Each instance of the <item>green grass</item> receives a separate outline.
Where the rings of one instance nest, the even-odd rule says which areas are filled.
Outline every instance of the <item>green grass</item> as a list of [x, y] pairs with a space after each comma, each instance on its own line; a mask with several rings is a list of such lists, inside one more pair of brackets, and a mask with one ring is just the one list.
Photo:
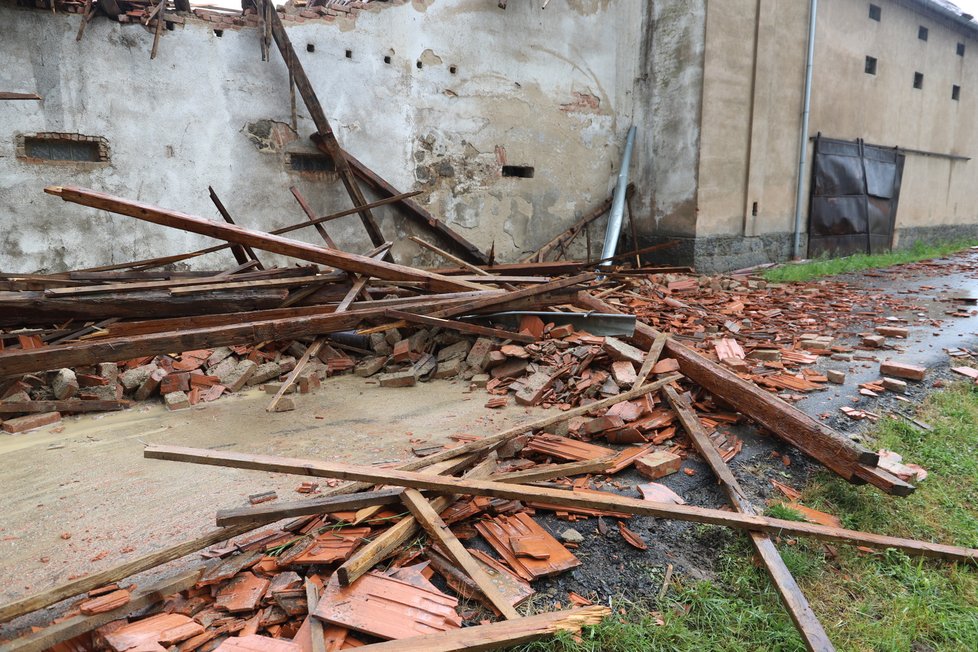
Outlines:
[[[840, 544], [829, 548], [811, 540], [799, 540], [790, 545], [783, 541], [778, 549], [838, 650], [885, 652], [973, 652], [978, 649], [978, 567], [974, 564], [949, 564], [912, 558], [891, 549], [871, 555]], [[818, 477], [804, 492], [801, 503], [838, 515], [846, 527], [978, 548], [978, 388], [963, 383], [928, 398], [919, 414], [935, 429], [927, 433], [900, 420], [880, 421], [875, 436], [880, 447], [896, 450], [931, 473], [910, 498], [893, 498], [871, 488], [853, 486], [826, 472]], [[744, 537], [735, 536], [720, 558], [716, 580], [695, 582], [676, 578], [667, 597], [659, 604], [633, 604], [621, 597], [614, 603], [615, 611], [603, 624], [585, 631], [578, 642], [567, 636], [518, 648], [536, 652], [632, 652], [656, 650], [735, 651], [804, 651], [804, 646], [763, 571], [751, 564], [751, 548]], [[772, 505], [766, 512], [784, 518], [790, 510]]]
[[798, 264], [787, 264], [765, 271], [762, 276], [769, 282], [803, 282], [816, 278], [931, 259], [942, 257], [964, 250], [978, 243], [974, 241], [959, 240], [933, 244], [916, 243], [911, 248], [879, 254], [858, 254], [841, 258], [831, 258], [825, 257]]

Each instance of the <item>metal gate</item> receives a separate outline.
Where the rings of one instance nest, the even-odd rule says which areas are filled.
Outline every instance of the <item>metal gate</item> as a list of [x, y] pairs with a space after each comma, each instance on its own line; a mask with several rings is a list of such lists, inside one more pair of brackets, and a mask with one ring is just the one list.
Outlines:
[[815, 140], [809, 219], [808, 257], [813, 258], [825, 254], [832, 256], [844, 256], [856, 253], [877, 253], [887, 251], [891, 248], [905, 156], [895, 148], [884, 148], [866, 144], [860, 139], [854, 142], [824, 138], [819, 134]]

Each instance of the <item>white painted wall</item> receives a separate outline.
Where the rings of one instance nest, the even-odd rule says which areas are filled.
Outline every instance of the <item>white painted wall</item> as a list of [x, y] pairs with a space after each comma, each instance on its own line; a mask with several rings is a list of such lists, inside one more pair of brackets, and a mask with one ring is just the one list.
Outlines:
[[[401, 190], [422, 189], [421, 203], [484, 250], [494, 243], [498, 257], [506, 261], [538, 247], [601, 201], [610, 193], [626, 131], [634, 117], [651, 133], [655, 83], [637, 84], [650, 52], [645, 32], [646, 1], [563, 0], [542, 11], [537, 2], [511, 2], [504, 12], [491, 0], [415, 1], [364, 11], [354, 20], [286, 26], [342, 145]], [[287, 188], [297, 184], [318, 213], [350, 207], [340, 183], [309, 180], [286, 170], [284, 152], [259, 152], [243, 131], [248, 123], [266, 119], [289, 123], [287, 69], [275, 50], [270, 62], [261, 62], [255, 30], [225, 28], [219, 39], [210, 23], [193, 19], [164, 34], [157, 60], [148, 59], [153, 36], [142, 27], [94, 19], [81, 42], [75, 41], [79, 18], [0, 4], [0, 90], [39, 93], [44, 102], [0, 102], [0, 270], [7, 272], [56, 271], [178, 253], [214, 243], [210, 240], [65, 203], [42, 192], [45, 185], [79, 185], [219, 220], [206, 192], [212, 184], [239, 224], [267, 230], [304, 219]], [[43, 131], [74, 132], [108, 138], [112, 152], [111, 163], [101, 167], [28, 163], [15, 158], [15, 136]], [[682, 164], [652, 157], [656, 140], [640, 133], [636, 180], [643, 192], [637, 203], [650, 213], [652, 200], [647, 188], [655, 168], [682, 176]], [[329, 230], [343, 248], [359, 252], [371, 248], [357, 216], [329, 223]], [[534, 179], [500, 178], [497, 148], [504, 147], [509, 164], [535, 166]], [[387, 238], [413, 231], [395, 211], [378, 211]], [[307, 147], [314, 127], [299, 101], [299, 139], [292, 146]], [[437, 263], [401, 241], [395, 249], [397, 259]], [[198, 261], [196, 267], [216, 268], [233, 260], [228, 255]], [[690, 180], [681, 181], [695, 190], [695, 150]], [[314, 231], [297, 236], [317, 243]], [[598, 98], [596, 107], [581, 99]]]

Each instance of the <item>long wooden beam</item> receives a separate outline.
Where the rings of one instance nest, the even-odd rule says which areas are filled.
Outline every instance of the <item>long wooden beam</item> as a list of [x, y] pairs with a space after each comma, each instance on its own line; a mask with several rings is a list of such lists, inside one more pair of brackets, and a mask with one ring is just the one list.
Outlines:
[[[911, 494], [915, 487], [873, 467], [878, 463], [878, 455], [856, 444], [849, 439], [777, 397], [761, 389], [671, 338], [666, 341], [663, 354], [677, 360], [683, 374], [712, 394], [719, 397], [780, 438], [786, 441], [849, 481], [857, 482], [868, 481], [887, 492], [902, 496]], [[575, 303], [586, 309], [611, 313], [623, 312], [587, 292], [580, 292]], [[641, 346], [650, 347], [660, 332], [639, 321], [632, 339]]]
[[[766, 533], [749, 532], [752, 543], [794, 624], [809, 652], [834, 652], [835, 648], [770, 537]], [[695, 412], [672, 387], [666, 386], [662, 391], [697, 451], [711, 468], [736, 511], [744, 514], [753, 515], [757, 512], [730, 469], [708, 436]]]
[[465, 289], [487, 289], [480, 285], [451, 278], [409, 267], [372, 259], [365, 256], [324, 248], [230, 224], [216, 222], [180, 212], [167, 210], [141, 202], [116, 197], [109, 194], [72, 186], [53, 186], [45, 188], [46, 193], [61, 197], [63, 200], [214, 238], [312, 262], [328, 265], [351, 272], [364, 274], [388, 280], [405, 280], [421, 282], [434, 291], [453, 291]]
[[255, 524], [272, 522], [283, 519], [306, 515], [322, 514], [338, 511], [359, 510], [367, 507], [397, 504], [403, 491], [401, 488], [389, 488], [373, 491], [281, 503], [273, 503], [249, 507], [233, 508], [218, 510], [216, 517], [216, 525], [222, 527], [247, 523]]
[[366, 201], [342, 149], [339, 144], [309, 79], [305, 72], [282, 23], [276, 11], [272, 10], [269, 14], [269, 24], [272, 36], [291, 74], [295, 87], [298, 91], [312, 119], [324, 148], [333, 160], [336, 169], [352, 201], [357, 208], [363, 224], [374, 246], [378, 246], [386, 241], [370, 210], [365, 207]]
[[366, 652], [478, 652], [516, 646], [565, 632], [576, 636], [583, 627], [597, 625], [612, 612], [608, 607], [595, 605], [569, 610], [546, 613], [443, 632], [363, 646], [357, 649]]
[[570, 277], [556, 280], [515, 291], [508, 292], [504, 295], [474, 300], [470, 302], [433, 312], [430, 316], [440, 318], [448, 318], [492, 307], [513, 299], [530, 297], [552, 291], [568, 288], [594, 279], [596, 274], [589, 272]]
[[143, 450], [145, 458], [187, 462], [263, 471], [362, 481], [377, 484], [409, 487], [443, 493], [481, 495], [516, 500], [531, 500], [560, 506], [619, 511], [632, 514], [687, 521], [769, 533], [808, 536], [823, 540], [882, 548], [895, 548], [911, 555], [947, 559], [953, 561], [978, 561], [978, 549], [907, 539], [813, 524], [692, 506], [661, 503], [625, 497], [610, 493], [605, 496], [539, 487], [487, 481], [451, 478], [347, 464], [272, 456], [225, 452], [172, 446], [150, 446]]

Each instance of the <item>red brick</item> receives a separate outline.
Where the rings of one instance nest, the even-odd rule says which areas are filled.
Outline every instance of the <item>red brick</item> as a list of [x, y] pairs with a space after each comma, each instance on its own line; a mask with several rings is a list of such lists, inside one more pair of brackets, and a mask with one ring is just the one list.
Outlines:
[[32, 414], [4, 421], [2, 427], [5, 432], [13, 434], [25, 432], [56, 423], [61, 422], [61, 414], [57, 412], [42, 413]]

